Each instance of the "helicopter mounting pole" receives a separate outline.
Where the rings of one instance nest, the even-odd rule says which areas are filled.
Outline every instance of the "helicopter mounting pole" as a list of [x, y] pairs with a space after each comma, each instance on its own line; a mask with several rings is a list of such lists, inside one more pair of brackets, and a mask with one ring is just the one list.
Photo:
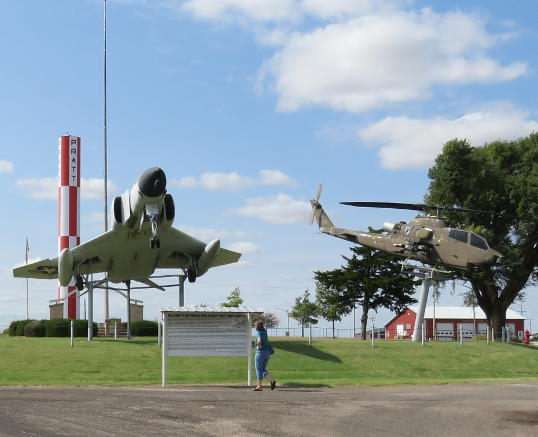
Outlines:
[[433, 282], [441, 280], [449, 280], [452, 276], [452, 272], [446, 271], [441, 271], [432, 267], [415, 265], [402, 262], [402, 271], [406, 271], [422, 279], [422, 286], [418, 304], [418, 310], [416, 317], [414, 328], [412, 336], [412, 341], [422, 341], [422, 325], [424, 321], [424, 315], [429, 293], [429, 289]]

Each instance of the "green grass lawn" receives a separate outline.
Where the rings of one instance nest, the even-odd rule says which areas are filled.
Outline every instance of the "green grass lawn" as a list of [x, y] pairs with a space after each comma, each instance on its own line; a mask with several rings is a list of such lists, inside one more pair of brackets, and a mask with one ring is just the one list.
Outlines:
[[[315, 339], [312, 347], [305, 340], [294, 338], [273, 338], [272, 343], [276, 351], [270, 360], [269, 369], [280, 384], [310, 386], [383, 385], [465, 382], [516, 381], [538, 380], [538, 348], [512, 344], [467, 342], [463, 347], [456, 342], [427, 343], [425, 347], [409, 341], [378, 341], [373, 349], [369, 343], [350, 339]], [[108, 386], [161, 384], [161, 350], [157, 347], [155, 338], [136, 338], [129, 342], [125, 340], [97, 339], [91, 343], [77, 337], [74, 348], [69, 347], [69, 338], [40, 338], [8, 337], [0, 334], [0, 385], [35, 385]], [[247, 357], [168, 357], [168, 384], [246, 384]]]

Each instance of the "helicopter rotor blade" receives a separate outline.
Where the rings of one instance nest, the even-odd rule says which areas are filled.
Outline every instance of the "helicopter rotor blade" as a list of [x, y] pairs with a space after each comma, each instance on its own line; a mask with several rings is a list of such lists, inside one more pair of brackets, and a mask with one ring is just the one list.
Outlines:
[[423, 211], [426, 205], [418, 204], [403, 203], [387, 202], [339, 202], [342, 204], [350, 206], [361, 207], [387, 208], [390, 209], [401, 209], [412, 210]]
[[491, 211], [487, 211], [463, 208], [455, 207], [451, 207], [437, 206], [422, 204], [401, 203], [393, 202], [340, 202], [341, 204], [358, 207], [372, 207], [377, 208], [400, 209], [412, 210], [425, 212], [433, 210], [438, 211], [447, 211], [462, 212], [482, 214], [495, 214]]

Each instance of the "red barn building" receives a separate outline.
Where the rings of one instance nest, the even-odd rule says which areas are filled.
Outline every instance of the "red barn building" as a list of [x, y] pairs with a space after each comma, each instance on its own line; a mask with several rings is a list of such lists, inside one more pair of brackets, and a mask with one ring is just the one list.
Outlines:
[[[435, 307], [435, 318], [434, 314], [434, 307], [426, 307], [424, 316], [425, 328], [425, 339], [432, 339], [434, 335], [434, 319], [436, 330], [436, 339], [442, 341], [450, 341], [459, 339], [460, 325], [463, 339], [471, 339], [474, 334], [487, 334], [487, 320], [484, 312], [478, 307], [474, 307], [474, 314], [472, 307]], [[385, 339], [401, 339], [412, 338], [418, 307], [408, 307], [385, 325]], [[510, 338], [522, 338], [525, 318], [509, 308], [506, 313], [506, 329]], [[501, 333], [495, 333], [496, 337], [500, 337]]]

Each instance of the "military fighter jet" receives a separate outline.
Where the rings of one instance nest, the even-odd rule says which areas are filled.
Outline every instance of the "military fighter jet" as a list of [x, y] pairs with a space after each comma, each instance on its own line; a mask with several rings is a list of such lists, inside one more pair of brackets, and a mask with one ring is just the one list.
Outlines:
[[456, 208], [434, 207], [422, 204], [412, 204], [377, 202], [340, 202], [343, 204], [353, 206], [419, 210], [420, 211], [437, 210], [436, 215], [417, 216], [408, 223], [404, 222], [395, 223], [385, 222], [383, 226], [384, 233], [380, 234], [357, 230], [352, 230], [335, 227], [319, 202], [321, 191], [321, 185], [315, 199], [311, 199], [312, 213], [311, 222], [316, 221], [321, 232], [372, 248], [391, 253], [400, 257], [414, 260], [434, 266], [443, 265], [452, 268], [466, 269], [481, 264], [489, 264], [500, 263], [503, 255], [490, 247], [486, 240], [475, 233], [470, 231], [448, 227], [445, 219], [438, 215], [440, 210], [457, 210], [463, 212], [486, 213], [481, 211]]
[[116, 283], [134, 280], [152, 286], [158, 286], [149, 279], [157, 268], [177, 268], [186, 270], [189, 281], [193, 282], [210, 268], [237, 262], [242, 254], [220, 248], [220, 240], [214, 240], [206, 244], [173, 227], [175, 208], [172, 196], [166, 192], [166, 176], [162, 169], [155, 167], [143, 172], [131, 189], [120, 196], [115, 197], [112, 206], [113, 225], [111, 230], [89, 241], [71, 249], [63, 249], [59, 257], [43, 260], [14, 269], [13, 273], [15, 277], [43, 279], [59, 279], [60, 285], [67, 286], [74, 276], [79, 290], [84, 288], [83, 276], [92, 273], [105, 273], [108, 280]]

